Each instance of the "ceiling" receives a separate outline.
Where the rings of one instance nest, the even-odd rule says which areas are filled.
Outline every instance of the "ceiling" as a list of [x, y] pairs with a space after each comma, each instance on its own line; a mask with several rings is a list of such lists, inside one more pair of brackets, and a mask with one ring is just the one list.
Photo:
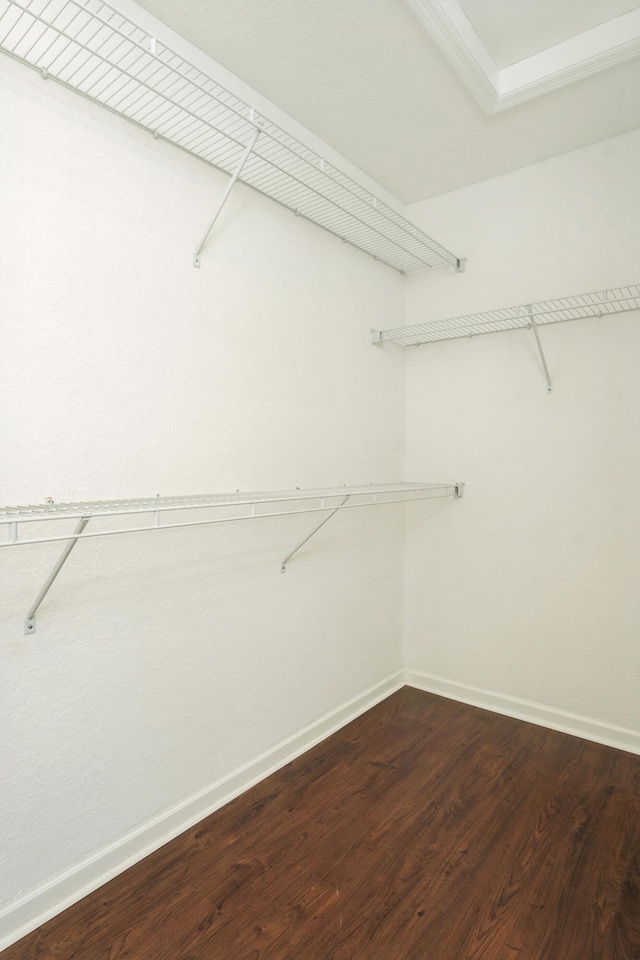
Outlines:
[[475, 31], [480, 37], [497, 67], [505, 67], [544, 50], [633, 10], [639, 5], [633, 0], [553, 0], [490, 0], [459, 0], [459, 4]]
[[[411, 8], [411, 0], [175, 0], [138, 0], [140, 5], [175, 30], [343, 154], [403, 202], [411, 203], [471, 184], [640, 127], [640, 57], [634, 57], [596, 73], [491, 115], [483, 108]], [[492, 59], [497, 73], [516, 58], [545, 54], [546, 47], [596, 27], [606, 19], [626, 14], [637, 5], [616, 0], [462, 0], [455, 9]], [[452, 6], [457, 0], [419, 0]]]

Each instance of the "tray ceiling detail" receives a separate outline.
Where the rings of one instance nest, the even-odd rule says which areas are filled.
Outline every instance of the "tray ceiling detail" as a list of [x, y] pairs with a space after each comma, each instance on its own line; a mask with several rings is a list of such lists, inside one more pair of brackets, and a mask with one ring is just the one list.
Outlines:
[[[490, 114], [504, 110], [640, 55], [640, 6], [568, 37], [525, 58], [501, 67], [497, 66], [488, 50], [493, 48], [488, 38], [485, 44], [457, 0], [407, 0], [408, 4], [483, 109]], [[476, 2], [474, 8], [496, 6], [496, 0], [488, 0], [483, 4]], [[490, 23], [489, 17], [483, 23]]]

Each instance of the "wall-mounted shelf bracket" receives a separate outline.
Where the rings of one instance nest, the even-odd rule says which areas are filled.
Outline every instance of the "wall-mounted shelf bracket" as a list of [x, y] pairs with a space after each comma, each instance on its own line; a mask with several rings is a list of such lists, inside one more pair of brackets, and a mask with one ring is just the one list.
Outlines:
[[256, 127], [251, 139], [240, 159], [237, 166], [230, 179], [226, 189], [213, 218], [193, 258], [193, 266], [199, 268], [200, 266], [200, 256], [203, 248], [216, 222], [240, 175], [245, 164], [252, 152], [261, 133], [261, 129]]
[[[326, 498], [322, 498], [318, 509], [323, 510], [327, 509], [331, 512], [318, 524], [313, 529], [308, 535], [291, 550], [281, 562], [281, 572], [285, 574], [287, 564], [300, 549], [338, 512], [343, 508], [347, 506], [351, 498], [352, 494], [347, 494], [336, 507], [330, 506], [326, 506], [325, 502]], [[464, 483], [457, 483], [448, 489], [448, 493], [456, 498], [461, 498], [464, 493]], [[397, 501], [387, 501], [383, 492], [383, 497], [380, 501], [377, 493], [372, 490], [370, 505], [387, 502], [399, 502]], [[414, 491], [414, 500], [417, 494]]]
[[[281, 562], [281, 572], [285, 574], [287, 563], [336, 513], [342, 507], [347, 503], [350, 498], [350, 493], [341, 502], [337, 507], [333, 508], [327, 517], [326, 517], [292, 550], [287, 555]], [[324, 508], [324, 501], [321, 501], [321, 508]]]
[[461, 273], [465, 272], [467, 260], [467, 258], [458, 258], [456, 264], [456, 272]]
[[46, 580], [44, 584], [30, 608], [25, 619], [24, 628], [25, 635], [30, 635], [35, 633], [36, 625], [36, 613], [49, 590], [77, 542], [78, 537], [89, 522], [90, 517], [83, 517], [78, 523], [74, 532], [74, 539], [70, 539], [65, 546], [62, 553]]
[[532, 330], [534, 334], [539, 352], [547, 384], [546, 392], [550, 395], [553, 391], [552, 383], [546, 361], [535, 319], [534, 319], [532, 307], [529, 305], [526, 307], [529, 320], [528, 324]]

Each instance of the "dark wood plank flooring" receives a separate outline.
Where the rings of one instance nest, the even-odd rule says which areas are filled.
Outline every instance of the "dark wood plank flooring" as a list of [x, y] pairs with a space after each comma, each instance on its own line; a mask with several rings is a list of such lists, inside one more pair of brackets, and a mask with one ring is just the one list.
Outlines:
[[365, 960], [640, 960], [640, 757], [429, 695], [406, 687], [286, 767], [1, 954], [4, 960]]

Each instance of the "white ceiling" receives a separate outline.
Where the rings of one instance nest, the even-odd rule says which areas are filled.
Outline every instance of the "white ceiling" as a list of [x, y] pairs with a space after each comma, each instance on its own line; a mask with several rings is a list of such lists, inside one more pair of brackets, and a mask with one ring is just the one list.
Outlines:
[[[481, 108], [404, 0], [137, 0], [141, 5], [326, 141], [405, 203], [410, 203], [495, 176], [640, 127], [640, 59], [635, 58], [492, 116]], [[586, 15], [600, 17], [603, 9], [627, 7], [621, 0], [474, 0], [463, 0], [473, 17], [482, 12], [489, 24], [483, 43], [492, 45], [500, 31], [496, 26], [502, 8], [529, 7], [527, 25], [505, 30], [504, 56], [511, 57], [521, 41], [538, 45], [569, 30], [583, 30]], [[552, 19], [536, 18], [531, 11], [544, 10]], [[566, 18], [569, 8], [583, 19]], [[563, 7], [562, 16], [555, 17], [556, 7]]]
[[505, 67], [542, 51], [633, 10], [639, 5], [634, 0], [459, 0], [459, 4], [486, 48], [497, 67]]

